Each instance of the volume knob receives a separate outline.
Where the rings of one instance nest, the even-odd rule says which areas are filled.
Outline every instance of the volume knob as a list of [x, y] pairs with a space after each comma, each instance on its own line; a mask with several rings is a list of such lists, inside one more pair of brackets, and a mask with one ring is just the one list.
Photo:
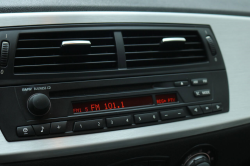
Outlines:
[[208, 157], [206, 155], [202, 154], [200, 155], [195, 155], [189, 159], [188, 160], [184, 166], [210, 166], [210, 161]]
[[28, 99], [27, 105], [28, 109], [30, 112], [32, 114], [36, 116], [42, 116], [48, 113], [50, 109], [51, 105], [50, 100], [47, 96], [41, 93], [37, 93], [33, 95]]

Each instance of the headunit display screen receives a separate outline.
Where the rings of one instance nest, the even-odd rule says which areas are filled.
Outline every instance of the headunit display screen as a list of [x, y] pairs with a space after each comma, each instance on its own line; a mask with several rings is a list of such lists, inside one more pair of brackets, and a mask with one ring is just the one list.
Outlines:
[[159, 104], [169, 103], [173, 102], [177, 102], [178, 101], [177, 98], [176, 94], [158, 94], [160, 95], [156, 95], [156, 103]]
[[[150, 95], [151, 96], [134, 97], [130, 98], [112, 99], [107, 100], [93, 101], [76, 103], [72, 103], [73, 107], [73, 113], [90, 112], [104, 110], [116, 109], [130, 107], [148, 105], [152, 105], [154, 104], [152, 96]], [[157, 100], [157, 104], [161, 104], [165, 103], [176, 102], [177, 100], [176, 94], [166, 94], [164, 95], [156, 95]]]

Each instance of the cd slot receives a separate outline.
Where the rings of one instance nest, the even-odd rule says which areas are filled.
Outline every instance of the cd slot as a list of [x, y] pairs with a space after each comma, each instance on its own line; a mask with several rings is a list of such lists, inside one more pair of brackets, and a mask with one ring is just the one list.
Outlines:
[[71, 90], [57, 91], [51, 91], [50, 93], [50, 97], [51, 99], [55, 98], [72, 97], [80, 96], [93, 95], [106, 94], [111, 93], [115, 93], [128, 92], [137, 91], [148, 90], [153, 89], [153, 84], [149, 83], [147, 84], [135, 84], [131, 85], [115, 86], [109, 86], [94, 88], [76, 89]]

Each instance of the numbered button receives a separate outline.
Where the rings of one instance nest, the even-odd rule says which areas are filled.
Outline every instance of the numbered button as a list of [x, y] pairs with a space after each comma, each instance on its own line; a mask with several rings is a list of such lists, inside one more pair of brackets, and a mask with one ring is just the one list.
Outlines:
[[75, 122], [74, 129], [73, 131], [79, 131], [90, 130], [99, 129], [103, 129], [104, 127], [103, 119], [97, 119], [97, 120], [81, 121]]
[[115, 127], [119, 126], [132, 125], [132, 118], [129, 114], [129, 116], [125, 116], [117, 117], [108, 118], [106, 119], [107, 123], [107, 127]]
[[140, 114], [134, 115], [135, 119], [135, 123], [139, 124], [140, 123], [156, 122], [159, 120], [159, 117], [157, 112], [152, 113]]

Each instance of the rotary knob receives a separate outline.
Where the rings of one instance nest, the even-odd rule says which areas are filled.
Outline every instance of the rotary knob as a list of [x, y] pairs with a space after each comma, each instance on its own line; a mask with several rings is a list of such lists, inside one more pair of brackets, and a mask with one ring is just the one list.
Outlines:
[[27, 105], [28, 109], [32, 115], [33, 114], [35, 116], [42, 116], [48, 113], [50, 109], [51, 105], [50, 100], [47, 96], [41, 93], [39, 93], [32, 95], [28, 100]]
[[206, 155], [202, 154], [199, 154], [195, 155], [190, 158], [186, 161], [184, 166], [210, 166], [210, 162], [209, 159]]

